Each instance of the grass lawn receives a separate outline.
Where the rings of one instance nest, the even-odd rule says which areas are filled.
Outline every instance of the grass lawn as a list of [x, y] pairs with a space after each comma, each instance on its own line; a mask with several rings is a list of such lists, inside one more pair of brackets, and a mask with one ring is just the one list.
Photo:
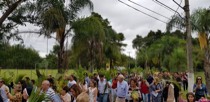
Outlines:
[[[20, 70], [14, 69], [1, 69], [0, 72], [0, 77], [10, 77], [12, 75], [16, 76], [17, 75], [24, 74], [26, 78], [27, 77], [30, 77], [30, 79], [37, 79], [36, 72], [35, 70], [25, 69], [18, 69]], [[48, 69], [44, 70], [46, 69], [41, 69], [40, 72], [45, 75], [49, 75], [50, 74], [55, 77], [57, 73], [57, 69], [50, 69], [46, 70]], [[70, 73], [74, 70], [68, 70], [68, 72], [66, 73]]]

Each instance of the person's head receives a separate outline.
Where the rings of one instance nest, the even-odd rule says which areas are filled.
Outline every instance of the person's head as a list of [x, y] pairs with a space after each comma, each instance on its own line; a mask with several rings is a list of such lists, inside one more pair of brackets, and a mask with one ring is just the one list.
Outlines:
[[45, 80], [42, 82], [42, 86], [41, 87], [43, 91], [47, 91], [50, 86], [50, 82], [47, 80]]
[[99, 75], [100, 81], [104, 81], [104, 75], [102, 74]]
[[29, 77], [25, 77], [26, 81], [30, 81], [30, 78]]
[[202, 84], [202, 77], [200, 76], [199, 75], [196, 79], [196, 84]]
[[61, 95], [64, 95], [69, 92], [69, 90], [68, 86], [67, 86], [63, 87], [63, 88], [61, 92]]
[[70, 82], [71, 81], [75, 80], [76, 82], [76, 77], [74, 75], [70, 75], [69, 78]]
[[54, 80], [51, 78], [46, 79], [50, 82], [50, 87], [54, 86]]
[[95, 72], [93, 76], [96, 77], [99, 75], [96, 73]]
[[159, 78], [158, 77], [154, 77], [154, 81], [153, 79], [154, 83], [154, 84], [158, 84], [159, 82]]
[[32, 85], [35, 85], [35, 80], [33, 78], [31, 81]]
[[75, 98], [79, 95], [82, 91], [80, 87], [81, 86], [79, 86], [76, 84], [75, 84], [71, 86], [70, 91]]
[[0, 80], [0, 88], [3, 84], [4, 86], [4, 82], [1, 78]]
[[23, 92], [23, 97], [26, 101], [28, 99], [31, 94], [31, 93], [33, 89], [32, 87], [28, 87], [24, 89]]
[[18, 85], [15, 85], [14, 89], [14, 93], [21, 92], [22, 91], [22, 87], [21, 84], [16, 84]]
[[130, 81], [130, 85], [131, 87], [135, 87], [138, 86], [137, 80], [132, 78]]
[[124, 80], [124, 76], [121, 74], [119, 75], [118, 76], [118, 81], [121, 82]]
[[187, 102], [195, 102], [195, 95], [191, 92], [190, 92], [186, 94]]
[[96, 87], [97, 86], [97, 82], [93, 79], [91, 79], [90, 82], [90, 87]]

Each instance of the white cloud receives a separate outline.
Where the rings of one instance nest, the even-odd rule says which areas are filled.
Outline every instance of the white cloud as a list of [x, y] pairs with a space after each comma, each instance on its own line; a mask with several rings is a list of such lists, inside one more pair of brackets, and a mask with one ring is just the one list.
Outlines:
[[[126, 38], [124, 42], [125, 44], [126, 42], [127, 46], [123, 52], [128, 55], [128, 52], [131, 52], [130, 56], [135, 57], [135, 51], [132, 47], [132, 41], [136, 36], [138, 34], [144, 36], [146, 36], [149, 31], [151, 30], [155, 31], [158, 29], [165, 31], [165, 24], [152, 18], [145, 15], [133, 9], [128, 7], [117, 0], [91, 0], [94, 4], [94, 12], [96, 12], [102, 15], [102, 17], [107, 18], [111, 23], [111, 24], [116, 31], [124, 33]], [[35, 49], [39, 51], [40, 55], [42, 55], [42, 56], [47, 53], [46, 47], [47, 49], [46, 39], [42, 37], [33, 36], [27, 37], [27, 36], [23, 38], [26, 45], [27, 46], [33, 46], [34, 48]], [[132, 0], [165, 16], [170, 17], [175, 13], [162, 7], [151, 0]], [[190, 7], [191, 11], [192, 11], [197, 8], [202, 7], [209, 7], [210, 5], [210, 0], [190, 0]], [[167, 22], [167, 19], [166, 19], [146, 10], [131, 3], [126, 0], [121, 0], [149, 14]], [[159, 0], [174, 9], [177, 9], [178, 6], [171, 0]], [[27, 27], [21, 27], [21, 30], [32, 30], [37, 29], [30, 25], [25, 26]], [[49, 50], [51, 50], [53, 45], [55, 44], [55, 40], [51, 39], [50, 39], [48, 45]], [[81, 16], [79, 17], [84, 17], [90, 14], [88, 10], [86, 10], [78, 14]], [[180, 7], [178, 11], [182, 14], [184, 14], [182, 9]], [[184, 0], [183, 0], [182, 4], [183, 6], [184, 4]], [[177, 0], [175, 1], [180, 2], [181, 0]]]

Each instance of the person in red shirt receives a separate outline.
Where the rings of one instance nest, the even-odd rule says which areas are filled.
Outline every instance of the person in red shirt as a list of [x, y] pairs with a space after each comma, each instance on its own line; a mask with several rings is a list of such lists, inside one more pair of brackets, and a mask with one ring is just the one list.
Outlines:
[[117, 96], [116, 95], [117, 81], [118, 83], [117, 77], [116, 77], [112, 79], [112, 87], [111, 85], [112, 91], [111, 89], [112, 93], [112, 96], [111, 99], [112, 97], [111, 102], [114, 102]]
[[143, 100], [143, 102], [148, 102], [149, 100], [148, 101], [149, 95], [148, 97], [149, 91], [149, 82], [148, 84], [147, 80], [143, 79], [142, 80], [139, 85], [140, 90], [142, 94]]

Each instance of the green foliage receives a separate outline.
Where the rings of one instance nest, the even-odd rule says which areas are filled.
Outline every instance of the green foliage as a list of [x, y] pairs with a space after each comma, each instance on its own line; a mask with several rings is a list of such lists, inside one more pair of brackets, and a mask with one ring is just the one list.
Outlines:
[[43, 102], [45, 98], [45, 94], [44, 93], [40, 94], [40, 90], [36, 89], [38, 90], [35, 90], [33, 89], [30, 96], [28, 100], [30, 102]]
[[0, 57], [1, 55], [0, 62], [1, 62], [0, 65], [2, 68], [26, 68], [24, 69], [29, 68], [34, 68], [34, 65], [40, 61], [41, 61], [41, 59], [38, 53], [38, 52], [31, 48], [26, 48], [22, 45], [16, 45], [10, 46], [12, 45], [3, 44], [1, 45], [0, 43]]
[[15, 76], [16, 79], [14, 80], [15, 84], [19, 84], [17, 83], [22, 80], [24, 78], [25, 74], [20, 74]]

